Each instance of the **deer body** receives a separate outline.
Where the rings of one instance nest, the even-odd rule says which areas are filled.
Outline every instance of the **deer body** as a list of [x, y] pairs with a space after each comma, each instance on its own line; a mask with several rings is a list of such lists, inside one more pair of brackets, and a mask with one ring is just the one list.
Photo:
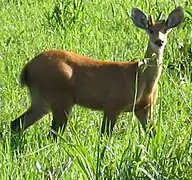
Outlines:
[[28, 128], [32, 124], [51, 111], [53, 115], [52, 128], [57, 131], [61, 127], [65, 127], [67, 121], [67, 117], [71, 110], [74, 104], [94, 109], [103, 111], [104, 115], [101, 132], [104, 133], [105, 129], [109, 134], [116, 122], [118, 115], [123, 111], [134, 111], [137, 117], [145, 129], [156, 101], [158, 92], [157, 87], [158, 81], [160, 77], [162, 69], [162, 64], [163, 52], [167, 39], [167, 35], [171, 28], [175, 27], [180, 24], [183, 18], [183, 9], [180, 6], [170, 13], [167, 21], [155, 23], [150, 18], [148, 21], [146, 16], [143, 12], [136, 8], [132, 9], [132, 18], [135, 25], [146, 30], [149, 36], [149, 41], [146, 53], [144, 58], [151, 59], [146, 62], [108, 62], [97, 60], [68, 51], [57, 51], [59, 50], [46, 51], [38, 55], [29, 62], [24, 68], [21, 75], [21, 83], [28, 87], [31, 97], [31, 107], [23, 114], [12, 122], [11, 127], [12, 131]]
[[[25, 67], [28, 74], [29, 80], [29, 86], [35, 87], [42, 94], [43, 98], [48, 99], [53, 98], [54, 100], [57, 93], [59, 99], [65, 98], [70, 99], [73, 103], [93, 109], [100, 110], [115, 108], [116, 110], [119, 105], [121, 110], [126, 104], [130, 104], [129, 101], [133, 101], [132, 96], [132, 89], [134, 89], [134, 76], [136, 72], [138, 64], [137, 62], [129, 63], [118, 63], [106, 62], [79, 55], [75, 53], [67, 51], [51, 51], [47, 51], [39, 55]], [[127, 83], [127, 79], [128, 80], [130, 84]], [[63, 100], [62, 104], [66, 102]], [[127, 98], [124, 97], [128, 94]]]

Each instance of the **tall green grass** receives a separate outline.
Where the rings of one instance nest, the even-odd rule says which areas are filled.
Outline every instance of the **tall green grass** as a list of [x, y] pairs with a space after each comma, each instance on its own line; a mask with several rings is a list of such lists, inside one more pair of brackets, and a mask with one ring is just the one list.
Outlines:
[[[106, 1], [98, 0], [92, 1], [87, 0], [45, 1], [0, 0], [0, 129], [1, 133], [0, 154], [0, 179], [129, 179], [191, 179], [192, 175], [192, 88], [191, 84], [192, 58], [192, 49], [191, 45], [192, 37], [192, 28], [191, 24], [192, 14], [192, 4], [190, 0], [171, 1], [167, 0], [151, 1], [132, 1], [110, 0]], [[99, 134], [103, 113], [75, 106], [69, 118], [68, 125], [64, 134], [59, 134], [58, 143], [47, 137], [52, 117], [48, 115], [26, 131], [21, 138], [10, 139], [10, 122], [26, 110], [30, 103], [26, 89], [22, 89], [19, 84], [19, 75], [23, 66], [38, 53], [47, 49], [65, 49], [74, 51], [81, 54], [108, 61], [124, 61], [142, 58], [145, 52], [147, 39], [145, 33], [134, 26], [130, 18], [131, 7], [139, 7], [147, 13], [151, 13], [157, 17], [162, 10], [165, 19], [169, 12], [178, 5], [182, 5], [185, 9], [185, 22], [170, 34], [164, 57], [163, 71], [159, 85], [159, 97], [155, 115], [158, 128], [157, 136], [151, 139], [145, 134], [139, 131], [139, 124], [136, 118], [130, 113], [122, 113], [110, 139], [105, 137], [101, 139]], [[104, 156], [101, 159], [101, 151], [106, 148]], [[183, 43], [183, 48], [179, 50], [178, 43]], [[185, 79], [181, 84], [181, 77]]]

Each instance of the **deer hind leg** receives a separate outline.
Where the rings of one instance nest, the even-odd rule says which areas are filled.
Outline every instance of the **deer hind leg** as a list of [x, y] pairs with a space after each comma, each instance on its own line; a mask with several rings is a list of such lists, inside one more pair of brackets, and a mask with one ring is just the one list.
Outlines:
[[[61, 133], [64, 132], [67, 122], [68, 118], [69, 113], [70, 114], [73, 104], [74, 103], [68, 102], [70, 101], [66, 98], [64, 101], [63, 98], [61, 102], [61, 100], [56, 103], [52, 104], [51, 107], [53, 117], [51, 129], [55, 131], [56, 132], [60, 131]], [[51, 136], [51, 134], [55, 137], [53, 138], [56, 138], [56, 135], [54, 133], [50, 133]]]
[[102, 135], [106, 132], [108, 136], [110, 136], [112, 132], [114, 126], [117, 120], [117, 116], [120, 114], [116, 112], [104, 112], [104, 115], [102, 123], [101, 131], [101, 135]]
[[16, 118], [15, 120], [11, 122], [11, 131], [14, 132], [18, 133], [19, 132], [26, 129], [40, 119], [49, 112], [49, 109], [46, 103], [39, 93], [37, 91], [33, 90], [32, 89], [30, 93], [31, 95], [31, 105], [27, 111], [23, 113], [20, 117]]

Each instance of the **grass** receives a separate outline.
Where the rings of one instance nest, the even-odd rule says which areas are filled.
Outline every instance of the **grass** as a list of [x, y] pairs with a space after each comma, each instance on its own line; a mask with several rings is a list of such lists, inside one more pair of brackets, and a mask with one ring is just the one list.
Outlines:
[[[191, 61], [192, 51], [191, 43], [192, 39], [192, 28], [191, 24], [192, 12], [192, 5], [190, 0], [170, 1], [166, 0], [152, 1], [129, 1], [113, 0], [105, 1], [97, 0], [93, 1], [83, 0], [62, 1], [58, 0], [39, 1], [35, 0], [30, 2], [21, 0], [13, 1], [0, 0], [0, 74], [0, 125], [1, 129], [0, 158], [0, 179], [129, 179], [192, 179], [192, 96], [191, 75], [192, 65]], [[168, 13], [178, 5], [182, 5], [185, 9], [185, 22], [170, 34], [164, 57], [163, 72], [159, 84], [159, 97], [155, 117], [158, 123], [158, 132], [155, 138], [149, 139], [148, 135], [139, 132], [139, 123], [131, 113], [123, 113], [120, 117], [110, 140], [103, 138], [100, 146], [99, 132], [103, 113], [79, 107], [74, 108], [69, 118], [69, 122], [65, 133], [59, 135], [59, 141], [55, 142], [47, 137], [51, 121], [51, 115], [47, 116], [26, 131], [22, 137], [11, 141], [10, 134], [10, 122], [24, 111], [30, 104], [26, 89], [22, 89], [19, 84], [19, 75], [23, 66], [34, 56], [45, 49], [66, 49], [98, 59], [117, 61], [122, 61], [142, 58], [145, 52], [147, 36], [143, 32], [134, 26], [130, 18], [131, 7], [139, 7], [147, 13], [152, 13], [157, 17], [160, 12], [164, 12], [163, 16], [167, 17]], [[178, 42], [184, 43], [182, 51], [178, 50]], [[105, 157], [101, 158], [101, 152], [106, 145]], [[181, 77], [185, 79], [181, 84]]]

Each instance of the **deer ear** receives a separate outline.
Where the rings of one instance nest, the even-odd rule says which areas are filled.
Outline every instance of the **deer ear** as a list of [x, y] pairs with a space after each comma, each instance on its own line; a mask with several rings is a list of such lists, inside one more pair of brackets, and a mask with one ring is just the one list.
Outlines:
[[133, 23], [138, 27], [143, 29], [147, 29], [148, 27], [148, 22], [147, 17], [141, 10], [137, 8], [133, 8], [132, 11], [132, 13], [131, 14]]
[[184, 12], [183, 7], [179, 6], [170, 13], [166, 22], [166, 24], [169, 29], [172, 28], [176, 27], [183, 21], [184, 17]]

